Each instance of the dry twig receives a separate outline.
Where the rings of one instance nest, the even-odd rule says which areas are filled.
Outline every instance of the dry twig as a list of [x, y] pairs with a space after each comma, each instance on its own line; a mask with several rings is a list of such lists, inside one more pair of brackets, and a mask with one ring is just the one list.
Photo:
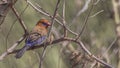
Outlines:
[[12, 10], [16, 16], [19, 21], [20, 24], [24, 30], [24, 33], [27, 34], [28, 33], [27, 28], [24, 23], [22, 19], [21, 19], [19, 14], [15, 8], [13, 7], [15, 6], [10, 7], [12, 8]]
[[[55, 10], [53, 16], [51, 20], [51, 26], [49, 30], [47, 38], [48, 37], [51, 35], [51, 31], [54, 24], [54, 20], [57, 13], [58, 8], [60, 3], [60, 0], [57, 1], [59, 2], [57, 2]], [[39, 68], [43, 67], [42, 66], [42, 63], [45, 55], [47, 46], [45, 44], [44, 47], [40, 60], [41, 60], [39, 66]]]
[[25, 35], [23, 36], [15, 43], [9, 48], [8, 48], [6, 52], [2, 53], [0, 57], [0, 61], [2, 61], [8, 54], [9, 56], [9, 53], [13, 52], [17, 45], [18, 45], [25, 39]]

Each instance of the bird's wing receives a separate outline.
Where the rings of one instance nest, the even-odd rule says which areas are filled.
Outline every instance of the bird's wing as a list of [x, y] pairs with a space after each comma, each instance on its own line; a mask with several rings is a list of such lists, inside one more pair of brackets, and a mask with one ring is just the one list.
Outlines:
[[26, 40], [26, 42], [29, 41], [29, 42], [33, 42], [37, 40], [41, 37], [41, 34], [40, 34], [36, 32], [32, 33], [30, 33]]
[[45, 39], [46, 39], [46, 35], [42, 36], [41, 34], [37, 33], [33, 33], [29, 35], [26, 40], [26, 45], [29, 46], [38, 45], [42, 44]]

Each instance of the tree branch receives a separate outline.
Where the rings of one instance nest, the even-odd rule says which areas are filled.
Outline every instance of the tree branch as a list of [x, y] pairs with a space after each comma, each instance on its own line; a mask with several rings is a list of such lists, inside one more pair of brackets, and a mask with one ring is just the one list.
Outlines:
[[[51, 20], [51, 25], [48, 33], [47, 38], [51, 35], [51, 31], [54, 24], [54, 20], [57, 13], [58, 8], [60, 3], [60, 0], [58, 0], [56, 6], [56, 8], [55, 8], [53, 16]], [[48, 46], [44, 45], [44, 48], [41, 56], [40, 59], [41, 60], [39, 64], [39, 68], [43, 67], [42, 66], [43, 60], [46, 53], [46, 49], [47, 47]], [[46, 40], [45, 39], [45, 41], [46, 41]]]
[[[106, 66], [106, 67], [108, 67], [108, 68], [114, 68], [112, 66], [102, 60], [101, 60], [95, 56], [96, 56], [92, 55], [92, 53], [85, 46], [82, 41], [79, 40], [78, 41], [72, 38], [60, 38], [60, 39], [55, 40], [53, 42], [50, 43], [49, 42], [46, 42], [46, 46], [52, 45], [51, 44], [56, 44], [65, 41], [73, 42], [77, 44], [85, 51], [85, 53], [87, 53], [89, 56], [98, 62]], [[3, 60], [4, 57], [6, 57], [7, 55], [9, 55], [9, 54], [13, 54], [19, 51], [19, 49], [18, 50], [12, 50], [13, 48], [15, 48], [16, 45], [18, 45], [23, 40], [24, 37], [20, 38], [20, 41], [17, 42], [12, 47], [8, 49], [9, 51], [2, 54], [0, 57], [0, 60]], [[44, 47], [44, 43], [38, 46], [33, 46], [33, 47], [27, 50], [39, 49], [38, 48]], [[12, 49], [11, 48], [12, 48]]]
[[81, 30], [79, 34], [77, 35], [76, 40], [78, 40], [82, 34], [86, 26], [88, 19], [93, 8], [93, 3], [86, 17], [83, 25]]
[[24, 35], [15, 43], [8, 49], [7, 50], [7, 51], [2, 54], [1, 53], [0, 60], [1, 61], [8, 55], [10, 54], [8, 53], [12, 53], [16, 47], [18, 45], [25, 39], [25, 35]]
[[24, 30], [24, 33], [27, 34], [28, 33], [27, 28], [24, 23], [24, 22], [20, 17], [19, 13], [17, 11], [14, 7], [15, 6], [10, 7], [12, 8], [12, 10], [16, 16], [19, 21], [20, 24]]

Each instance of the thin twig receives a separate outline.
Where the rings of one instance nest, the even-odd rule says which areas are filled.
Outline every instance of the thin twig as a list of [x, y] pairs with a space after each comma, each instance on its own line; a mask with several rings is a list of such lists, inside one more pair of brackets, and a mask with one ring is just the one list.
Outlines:
[[52, 22], [50, 29], [48, 36], [49, 37], [51, 33], [52, 28], [54, 24], [54, 20], [57, 13], [58, 8], [59, 6], [60, 0], [57, 1], [59, 2], [57, 2], [55, 10], [53, 16], [51, 20], [51, 24]]
[[85, 19], [84, 23], [80, 32], [76, 38], [76, 40], [78, 40], [83, 32], [87, 23], [89, 17], [94, 5], [92, 5]]
[[65, 24], [66, 23], [65, 18], [65, 2], [66, 4], [65, 0], [63, 2], [63, 12], [62, 17], [64, 30], [64, 37], [68, 36], [67, 35], [67, 32]]
[[27, 34], [28, 33], [27, 28], [25, 25], [25, 24], [22, 19], [21, 19], [19, 14], [15, 8], [13, 7], [15, 6], [10, 7], [12, 8], [12, 10], [16, 16], [19, 21], [19, 22], [24, 30], [24, 33]]
[[97, 0], [94, 4], [95, 5], [97, 5], [100, 1], [101, 0]]
[[[58, 8], [60, 3], [60, 0], [57, 1], [59, 2], [57, 2], [55, 10], [53, 16], [51, 20], [51, 26], [48, 33], [47, 38], [51, 35], [51, 31], [54, 24], [54, 20], [57, 13]], [[46, 53], [47, 46], [45, 45], [40, 59], [41, 60], [39, 64], [39, 68], [43, 67], [42, 66], [43, 60]]]
[[89, 6], [88, 6], [91, 0], [86, 0], [85, 4], [82, 9], [80, 9], [73, 19], [71, 24], [68, 26], [70, 26], [76, 21], [77, 17], [78, 17], [84, 12], [88, 9]]
[[25, 39], [25, 35], [23, 36], [15, 43], [9, 48], [8, 47], [7, 51], [2, 54], [1, 53], [0, 60], [1, 62], [8, 54], [9, 56], [9, 53], [13, 52], [17, 45], [18, 45]]
[[102, 64], [110, 68], [114, 68], [112, 66], [105, 62], [101, 60], [95, 56], [91, 54], [91, 52], [87, 49], [83, 43], [84, 42], [78, 41], [73, 41], [77, 43], [78, 43], [83, 50], [92, 58]]
[[[7, 40], [12, 29], [17, 20], [18, 19], [14, 20], [14, 21], [11, 26], [6, 37], [6, 51], [7, 49]], [[27, 8], [28, 6], [28, 4], [27, 4], [23, 11], [20, 13], [20, 18], [21, 16]]]
[[105, 10], [100, 10], [102, 11], [99, 11], [94, 14], [89, 17], [92, 18], [103, 12]]
[[117, 37], [116, 37], [109, 46], [103, 54], [102, 56], [104, 56], [111, 48], [115, 43], [117, 41]]

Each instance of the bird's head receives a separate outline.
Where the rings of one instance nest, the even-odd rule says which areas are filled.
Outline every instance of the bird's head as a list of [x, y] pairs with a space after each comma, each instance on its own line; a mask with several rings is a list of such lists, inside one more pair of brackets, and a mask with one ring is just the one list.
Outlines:
[[47, 27], [51, 25], [51, 24], [48, 20], [44, 19], [40, 19], [37, 23], [36, 25], [39, 26], [43, 26], [41, 27], [49, 28]]

